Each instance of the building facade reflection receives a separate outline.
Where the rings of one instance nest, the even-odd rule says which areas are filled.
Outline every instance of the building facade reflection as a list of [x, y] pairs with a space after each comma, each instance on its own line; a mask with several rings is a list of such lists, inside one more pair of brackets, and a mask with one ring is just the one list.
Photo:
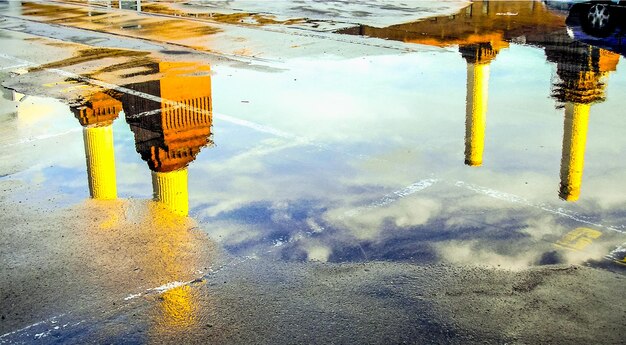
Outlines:
[[187, 63], [158, 63], [158, 70], [165, 75], [157, 80], [127, 85], [126, 87], [155, 97], [155, 99], [148, 99], [132, 94], [125, 93], [121, 97], [128, 123], [135, 136], [136, 150], [147, 163], [152, 173], [154, 199], [167, 205], [175, 212], [181, 215], [188, 215], [188, 164], [193, 161], [202, 148], [212, 143], [210, 139], [212, 119], [212, 111], [210, 66], [191, 65]]
[[85, 150], [90, 196], [95, 199], [117, 199], [117, 193], [115, 163], [113, 132], [113, 121], [118, 117], [122, 107], [122, 103], [105, 93], [100, 92], [90, 96], [82, 106], [70, 108], [83, 127], [83, 137]]

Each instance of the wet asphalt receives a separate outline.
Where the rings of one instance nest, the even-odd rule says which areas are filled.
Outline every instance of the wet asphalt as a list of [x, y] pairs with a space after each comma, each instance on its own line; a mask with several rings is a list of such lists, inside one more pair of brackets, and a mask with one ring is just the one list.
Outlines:
[[626, 80], [621, 44], [583, 32], [585, 8], [529, 2], [420, 3], [420, 7], [345, 4], [333, 1], [296, 6], [276, 3], [263, 11], [245, 1], [218, 8], [198, 0], [185, 4], [100, 2], [72, 4], [1, 1], [0, 30], [0, 79], [4, 88], [0, 104], [0, 234], [0, 315], [0, 343], [441, 343], [621, 343], [626, 336], [626, 305], [620, 297], [624, 276], [626, 218], [622, 126]]

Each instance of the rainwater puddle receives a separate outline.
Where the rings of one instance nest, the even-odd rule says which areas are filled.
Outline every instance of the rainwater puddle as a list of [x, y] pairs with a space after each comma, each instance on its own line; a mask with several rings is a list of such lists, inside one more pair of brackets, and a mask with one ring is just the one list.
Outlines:
[[[581, 38], [570, 13], [538, 2], [476, 2], [456, 15], [382, 28], [360, 26], [340, 32], [445, 48], [441, 50], [343, 59], [338, 57], [290, 59], [277, 73], [249, 69], [158, 61], [150, 68], [160, 77], [94, 93], [77, 106], [51, 111], [45, 99], [19, 104], [13, 126], [36, 117], [26, 128], [37, 128], [39, 121], [65, 125], [52, 132], [63, 133], [62, 141], [37, 140], [34, 156], [41, 155], [45, 164], [34, 165], [3, 177], [39, 184], [43, 199], [49, 192], [71, 204], [85, 199], [154, 198], [175, 213], [192, 217], [209, 236], [236, 257], [270, 257], [277, 260], [339, 262], [376, 260], [483, 265], [516, 268], [555, 263], [600, 263], [625, 260], [619, 246], [626, 241], [626, 187], [624, 183], [626, 142], [621, 133], [626, 86], [623, 49], [604, 40]], [[31, 154], [19, 135], [14, 150], [25, 156]]]

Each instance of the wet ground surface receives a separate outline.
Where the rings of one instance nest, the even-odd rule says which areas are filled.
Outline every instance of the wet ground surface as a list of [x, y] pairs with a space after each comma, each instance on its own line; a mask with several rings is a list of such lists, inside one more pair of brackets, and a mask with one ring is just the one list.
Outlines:
[[0, 2], [0, 79], [4, 88], [0, 106], [1, 305], [0, 343], [62, 342], [75, 343], [213, 342], [224, 343], [542, 343], [621, 343], [626, 336], [626, 305], [620, 297], [626, 264], [626, 206], [624, 117], [626, 76], [619, 24], [607, 36], [584, 32], [587, 7], [537, 2], [419, 2], [419, 6], [398, 3], [274, 2], [265, 7], [253, 2], [122, 2], [42, 2]]

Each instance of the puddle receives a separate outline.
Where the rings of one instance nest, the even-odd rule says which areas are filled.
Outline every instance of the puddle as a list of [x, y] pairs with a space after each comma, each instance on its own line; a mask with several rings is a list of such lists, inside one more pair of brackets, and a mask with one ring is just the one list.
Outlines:
[[137, 57], [142, 57], [150, 54], [147, 52], [143, 52], [127, 50], [111, 49], [104, 49], [91, 48], [89, 49], [78, 50], [74, 57], [54, 62], [31, 68], [30, 71], [39, 71], [45, 69], [65, 67], [78, 64], [90, 62], [107, 58]]
[[[309, 343], [312, 333], [321, 342], [366, 343], [378, 338], [390, 342], [501, 343], [566, 341], [585, 344], [600, 338], [617, 344], [624, 337], [619, 319], [624, 309], [617, 296], [626, 268], [626, 204], [624, 120], [626, 72], [619, 24], [603, 38], [585, 31], [585, 5], [568, 6], [566, 2], [477, 2], [448, 13], [454, 2], [420, 2], [418, 12], [439, 14], [423, 21], [398, 24], [400, 18], [414, 18], [403, 2], [388, 1], [378, 21], [369, 14], [382, 4], [375, 0], [358, 3], [304, 1], [292, 6], [271, 2], [266, 15], [285, 21], [292, 11], [323, 17], [342, 10], [352, 28], [333, 33], [271, 32], [268, 28], [205, 26], [152, 17], [136, 11], [212, 11], [213, 2], [195, 1], [166, 5], [134, 1], [101, 1], [65, 13], [47, 4], [10, 4], [11, 15], [34, 13], [30, 18], [151, 40], [149, 32], [183, 47], [199, 41], [220, 53], [227, 35], [247, 52], [274, 51], [281, 61], [257, 60], [249, 65], [195, 51], [158, 46], [152, 54], [141, 51], [137, 40], [100, 33], [67, 41], [109, 42], [111, 49], [64, 43], [49, 37], [78, 35], [75, 28], [55, 26], [54, 34], [43, 35], [48, 25], [30, 22], [21, 26], [26, 33], [0, 29], [8, 48], [0, 54], [0, 80], [5, 87], [0, 98], [0, 202], [3, 218], [2, 291], [7, 291], [0, 326], [0, 342], [144, 342], [187, 343], [209, 338], [219, 343]], [[222, 6], [229, 20], [247, 20], [258, 4], [236, 0]], [[25, 29], [36, 26], [45, 39], [34, 39]], [[284, 55], [284, 46], [302, 50], [300, 54]], [[180, 36], [188, 30], [201, 35], [190, 39]], [[391, 21], [391, 13], [407, 13]]]
[[[88, 7], [71, 7], [71, 11], [65, 11], [66, 8], [51, 4], [33, 3], [24, 3], [21, 8], [23, 16], [41, 18], [47, 22], [94, 30], [111, 29], [113, 26], [119, 28], [116, 33], [124, 35], [137, 35], [148, 38], [161, 40], [166, 39], [174, 39], [188, 42], [190, 38], [206, 36], [220, 32], [219, 28], [198, 22], [176, 20], [171, 18], [155, 17], [136, 17], [133, 12], [94, 12]], [[116, 7], [108, 7], [111, 9]]]
[[[619, 49], [585, 43], [568, 33], [569, 13], [538, 2], [475, 2], [458, 14], [384, 28], [361, 26], [343, 32], [452, 49], [352, 58], [298, 58], [286, 60], [280, 73], [266, 73], [258, 70], [163, 61], [132, 51], [125, 62], [100, 66], [98, 72], [85, 72], [83, 76], [106, 80], [116, 74], [119, 88], [100, 88], [62, 116], [75, 122], [65, 144], [73, 155], [84, 149], [87, 156], [66, 157], [61, 165], [53, 163], [57, 154], [49, 153], [45, 166], [5, 176], [1, 179], [47, 180], [45, 187], [64, 197], [68, 205], [91, 197], [97, 199], [154, 198], [179, 215], [190, 215], [211, 238], [238, 257], [266, 257], [278, 260], [336, 262], [373, 260], [483, 265], [516, 269], [553, 263], [584, 263], [599, 265], [606, 260], [623, 261], [626, 221], [623, 179], [626, 164], [618, 159], [626, 149], [619, 127], [626, 79]], [[82, 50], [73, 57], [40, 67], [38, 74], [87, 62], [93, 65], [120, 54], [121, 50]], [[48, 194], [43, 187], [34, 199]], [[51, 121], [61, 115], [49, 113]], [[45, 119], [46, 109], [37, 112]]]

